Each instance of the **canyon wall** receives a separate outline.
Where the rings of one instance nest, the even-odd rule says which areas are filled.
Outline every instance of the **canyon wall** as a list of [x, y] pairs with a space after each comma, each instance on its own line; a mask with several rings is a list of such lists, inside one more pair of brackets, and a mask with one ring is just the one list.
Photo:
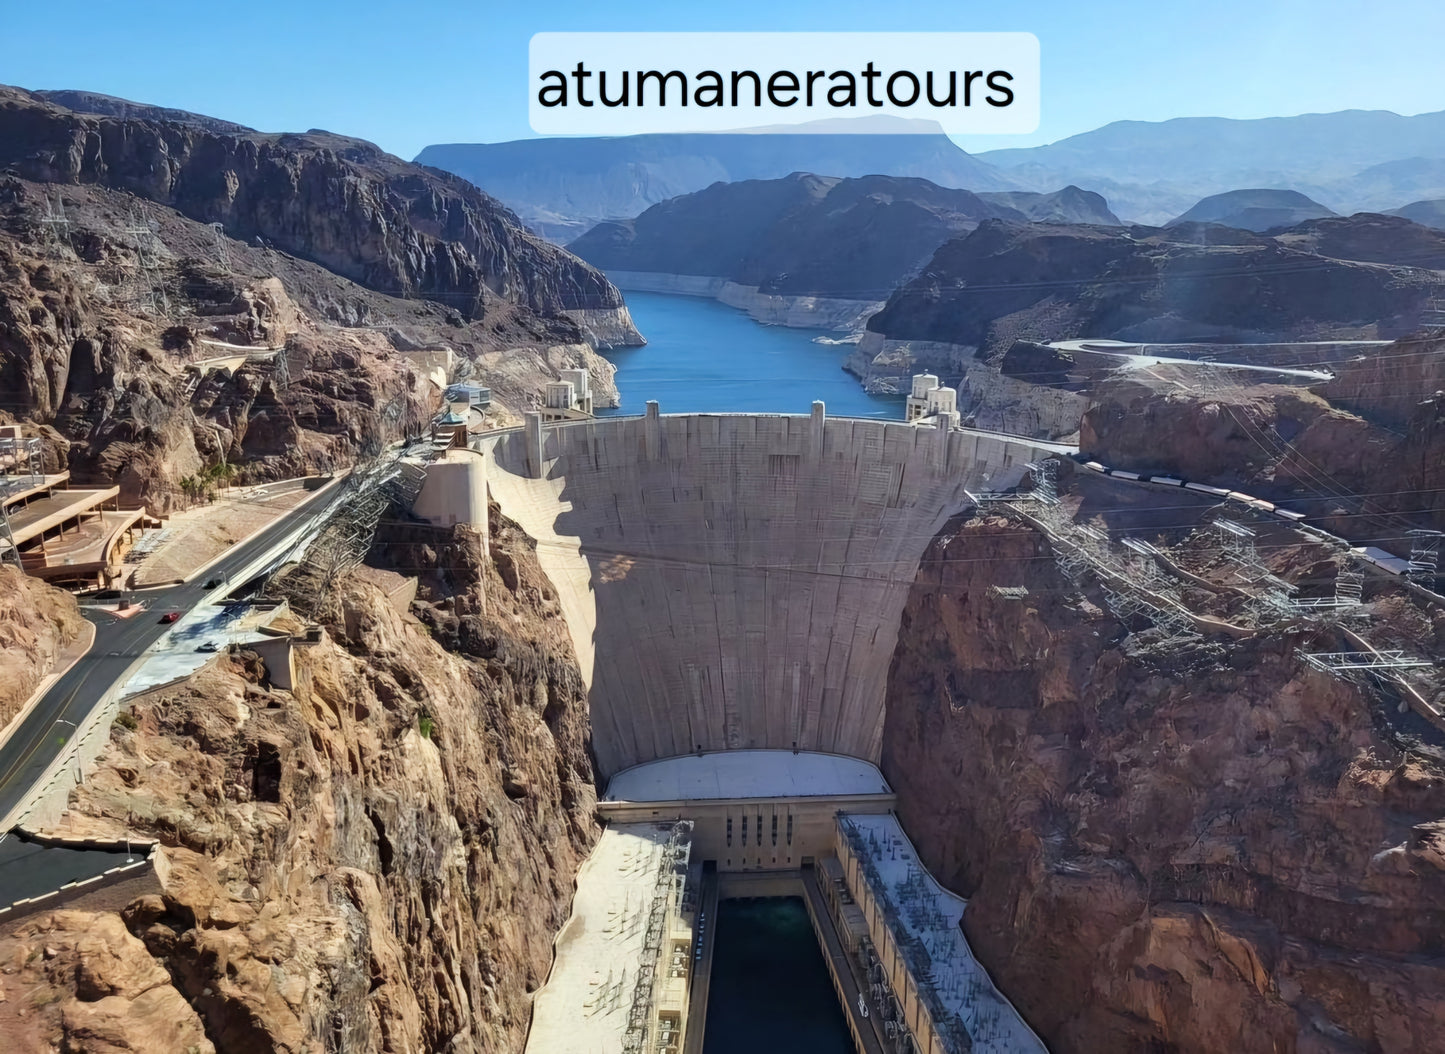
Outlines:
[[793, 747], [878, 758], [885, 680], [904, 600], [924, 548], [943, 522], [967, 503], [966, 489], [1005, 489], [1018, 481], [1039, 450], [974, 434], [860, 420], [756, 415], [682, 415], [641, 419], [611, 419], [545, 428], [539, 459], [521, 431], [486, 439], [488, 486], [503, 510], [538, 540], [540, 561], [554, 584], [587, 682], [596, 757], [603, 777], [644, 761], [702, 750]]
[[1071, 436], [1078, 432], [1081, 418], [1089, 397], [1070, 388], [1040, 383], [1037, 375], [1026, 372], [1020, 378], [1007, 374], [1007, 356], [992, 364], [977, 357], [979, 348], [970, 345], [918, 339], [891, 339], [878, 332], [866, 331], [846, 360], [843, 368], [858, 378], [869, 393], [908, 393], [914, 374], [935, 373], [946, 386], [956, 387], [958, 410], [965, 423], [981, 429], [1049, 439]]
[[1058, 574], [1043, 536], [1006, 520], [977, 518], [952, 522], [925, 554], [905, 611], [889, 682], [880, 767], [899, 797], [899, 815], [934, 875], [970, 900], [964, 924], [978, 958], [1057, 1054], [1187, 1054], [1433, 1050], [1445, 1025], [1445, 752], [1422, 730], [1351, 683], [1306, 671], [1295, 650], [1329, 650], [1333, 636], [1304, 630], [1258, 634], [1237, 642], [1166, 643], [1150, 631], [1125, 637], [1098, 597], [1082, 594]]
[[70, 594], [28, 576], [9, 564], [0, 567], [0, 732], [14, 718], [41, 681], [55, 667], [63, 649], [77, 642], [85, 628], [75, 599]]
[[243, 649], [221, 655], [188, 680], [131, 700], [89, 780], [76, 790], [57, 834], [158, 839], [170, 865], [164, 893], [136, 900], [120, 914], [66, 911], [39, 914], [0, 937], [0, 1024], [8, 1050], [336, 1052], [520, 1051], [530, 1020], [530, 999], [550, 969], [553, 937], [568, 915], [574, 876], [596, 837], [594, 789], [582, 679], [530, 541], [499, 516], [493, 523], [490, 559], [466, 528], [392, 539], [396, 562], [422, 576], [414, 615], [398, 613], [378, 587], [353, 578], [343, 586], [321, 643], [295, 648], [296, 688], [274, 689], [258, 656]]
[[125, 191], [203, 223], [221, 223], [229, 235], [246, 242], [263, 241], [379, 292], [439, 300], [466, 319], [481, 318], [513, 303], [541, 316], [559, 317], [564, 310], [622, 308], [621, 296], [596, 269], [526, 231], [515, 215], [468, 182], [440, 171], [409, 164], [364, 141], [319, 131], [302, 134], [265, 134], [215, 122], [174, 120], [145, 109], [121, 114], [76, 112], [29, 92], [0, 86], [0, 166], [13, 166], [20, 176], [40, 182], [93, 184]]

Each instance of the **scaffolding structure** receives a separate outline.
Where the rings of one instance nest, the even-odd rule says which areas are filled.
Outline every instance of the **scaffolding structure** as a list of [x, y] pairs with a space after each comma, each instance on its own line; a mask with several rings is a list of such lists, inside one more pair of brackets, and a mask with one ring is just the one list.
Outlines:
[[1138, 539], [1125, 539], [1123, 554], [1112, 550], [1107, 533], [1090, 526], [1075, 523], [1058, 504], [1041, 503], [1031, 511], [1035, 523], [1049, 536], [1057, 568], [1065, 578], [1078, 585], [1090, 571], [1096, 576], [1111, 613], [1126, 623], [1136, 618], [1145, 618], [1171, 636], [1181, 639], [1198, 636], [1189, 610], [1182, 600], [1177, 583], [1160, 570], [1157, 547]]
[[39, 437], [13, 437], [0, 437], [0, 494], [21, 486], [33, 486], [43, 482], [43, 443]]
[[1434, 665], [1432, 661], [1409, 656], [1402, 650], [1363, 651], [1320, 653], [1299, 652], [1300, 657], [1313, 668], [1322, 672], [1337, 674], [1364, 672], [1387, 674], [1409, 669], [1429, 668]]
[[213, 233], [213, 245], [219, 266], [227, 274], [233, 274], [233, 268], [226, 242], [226, 237], [224, 225], [218, 222], [213, 222], [208, 225]]
[[1412, 549], [1408, 564], [1407, 576], [1412, 580], [1416, 581], [1433, 579], [1437, 576], [1440, 544], [1445, 532], [1422, 529], [1413, 529], [1408, 532], [1412, 543]]
[[[1302, 615], [1337, 616], [1351, 613], [1360, 608], [1363, 602], [1364, 573], [1357, 569], [1346, 567], [1337, 572], [1332, 596], [1300, 598], [1290, 596], [1286, 589], [1274, 588], [1266, 596], [1276, 612], [1287, 616]], [[1282, 584], [1290, 589], [1288, 583]]]
[[414, 503], [426, 478], [425, 467], [413, 461], [404, 460], [400, 451], [396, 456], [353, 471], [333, 505], [332, 510], [309, 545], [302, 539], [294, 552], [305, 552], [291, 569], [270, 578], [261, 594], [287, 600], [302, 613], [313, 617], [340, 577], [361, 563], [369, 551], [382, 516], [393, 502], [408, 508]]
[[1251, 528], [1235, 521], [1223, 518], [1216, 518], [1213, 523], [1221, 550], [1234, 561], [1257, 573], [1265, 573], [1256, 545], [1256, 532]]
[[0, 561], [9, 560], [19, 569], [24, 569], [8, 515], [5, 499], [13, 492], [38, 486], [44, 482], [42, 441], [37, 437], [7, 437], [0, 438], [0, 548]]
[[1031, 463], [1027, 466], [1033, 486], [1032, 495], [1034, 499], [1045, 504], [1057, 504], [1059, 500], [1058, 491], [1058, 471], [1059, 463], [1056, 458], [1047, 458]]
[[64, 211], [61, 196], [58, 191], [53, 206], [47, 193], [45, 198], [46, 212], [39, 222], [46, 228], [46, 244], [59, 255], [64, 249], [69, 247], [70, 222]]
[[655, 1016], [655, 999], [657, 972], [661, 962], [664, 944], [674, 911], [681, 912], [688, 898], [686, 893], [694, 821], [678, 820], [671, 825], [666, 842], [660, 848], [661, 860], [657, 862], [656, 879], [647, 905], [643, 944], [622, 1044], [623, 1054], [654, 1054], [668, 1044], [662, 1032], [653, 1037], [651, 1026]]
[[1437, 296], [1429, 297], [1422, 312], [1421, 321], [1423, 325], [1432, 326], [1445, 326], [1445, 296]]

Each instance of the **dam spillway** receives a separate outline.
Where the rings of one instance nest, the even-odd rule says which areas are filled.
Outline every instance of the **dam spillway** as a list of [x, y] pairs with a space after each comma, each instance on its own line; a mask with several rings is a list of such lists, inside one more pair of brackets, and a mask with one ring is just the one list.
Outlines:
[[978, 433], [858, 419], [827, 419], [818, 403], [812, 416], [727, 414], [662, 416], [650, 405], [648, 416], [558, 423], [488, 436], [481, 441], [491, 495], [537, 541], [540, 563], [555, 586], [588, 686], [596, 758], [603, 777], [647, 761], [705, 750], [793, 749], [849, 755], [876, 762], [880, 753], [886, 679], [904, 603], [925, 548], [947, 520], [969, 504], [968, 491], [1005, 489], [1018, 483], [1030, 461], [1053, 452], [1047, 446]]

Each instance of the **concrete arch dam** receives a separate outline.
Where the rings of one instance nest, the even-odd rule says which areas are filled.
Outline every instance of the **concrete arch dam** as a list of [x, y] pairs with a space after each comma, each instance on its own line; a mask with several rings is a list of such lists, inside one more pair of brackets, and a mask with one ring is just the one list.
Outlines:
[[1020, 481], [1029, 461], [1056, 451], [1051, 446], [978, 433], [855, 419], [825, 419], [820, 403], [812, 416], [692, 415], [613, 418], [542, 426], [540, 421], [482, 440], [488, 486], [503, 510], [537, 540], [541, 564], [555, 586], [588, 685], [596, 756], [603, 778], [650, 760], [704, 751], [769, 748], [830, 752], [879, 761], [886, 679], [905, 601], [925, 548], [947, 519], [968, 505], [967, 491], [1006, 489]]

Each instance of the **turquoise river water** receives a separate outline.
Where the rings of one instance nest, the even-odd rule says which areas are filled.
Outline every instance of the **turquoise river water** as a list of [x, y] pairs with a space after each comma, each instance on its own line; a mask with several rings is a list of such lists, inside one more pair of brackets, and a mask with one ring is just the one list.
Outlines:
[[722, 900], [719, 905], [712, 977], [704, 1035], [704, 1050], [709, 1054], [852, 1054], [853, 1044], [803, 901], [797, 897]]
[[814, 399], [824, 400], [829, 415], [903, 420], [903, 397], [868, 395], [854, 377], [840, 368], [852, 346], [814, 343], [819, 332], [758, 324], [742, 312], [705, 298], [628, 292], [626, 300], [637, 327], [650, 342], [644, 347], [608, 351], [605, 356], [618, 367], [616, 379], [621, 395], [621, 407], [599, 411], [599, 415], [642, 414], [647, 400], [657, 399], [662, 413], [724, 412], [809, 413]]

